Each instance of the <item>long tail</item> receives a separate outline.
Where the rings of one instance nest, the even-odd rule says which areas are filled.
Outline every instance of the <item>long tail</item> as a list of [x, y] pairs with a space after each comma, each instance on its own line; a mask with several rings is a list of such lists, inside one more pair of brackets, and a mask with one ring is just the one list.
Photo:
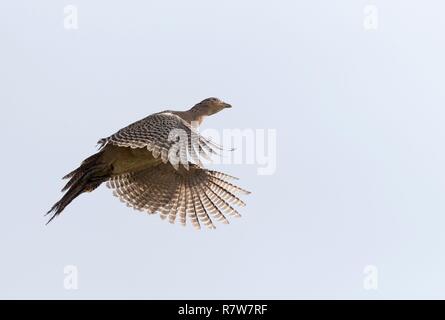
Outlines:
[[50, 222], [64, 210], [66, 206], [70, 204], [76, 197], [85, 192], [90, 192], [94, 190], [103, 182], [108, 180], [111, 174], [112, 169], [110, 165], [105, 164], [100, 161], [102, 152], [99, 152], [83, 161], [79, 168], [78, 168], [67, 175], [62, 179], [70, 179], [61, 192], [67, 191], [59, 201], [53, 205], [46, 215], [53, 213], [47, 224]]

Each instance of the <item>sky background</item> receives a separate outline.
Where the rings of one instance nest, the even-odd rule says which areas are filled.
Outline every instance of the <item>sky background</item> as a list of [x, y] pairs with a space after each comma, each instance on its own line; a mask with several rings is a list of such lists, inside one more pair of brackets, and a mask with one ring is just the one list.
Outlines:
[[[379, 299], [398, 298], [445, 298], [445, 147], [445, 89], [444, 3], [432, 0], [244, 1], [104, 1], [48, 1], [0, 1], [0, 116], [1, 152], [0, 298], [79, 298], [164, 299], [262, 298], [267, 299], [329, 298]], [[49, 227], [43, 214], [60, 198], [61, 178], [95, 150], [97, 140], [136, 120], [164, 109], [185, 109], [208, 96], [219, 96], [234, 107], [206, 120], [203, 128], [275, 129], [277, 133], [277, 169], [274, 175], [259, 176], [257, 164], [215, 165], [211, 167], [242, 178], [238, 184], [252, 191], [240, 213], [244, 216], [212, 231], [185, 228], [127, 208], [104, 186], [75, 200]], [[78, 8], [78, 30], [64, 29], [64, 7], [71, 4]], [[378, 269], [378, 290], [364, 289], [364, 267], [371, 265]], [[66, 290], [64, 268], [73, 264], [78, 270], [78, 290]], [[378, 10], [378, 30], [364, 28], [366, 5], [375, 5]]]

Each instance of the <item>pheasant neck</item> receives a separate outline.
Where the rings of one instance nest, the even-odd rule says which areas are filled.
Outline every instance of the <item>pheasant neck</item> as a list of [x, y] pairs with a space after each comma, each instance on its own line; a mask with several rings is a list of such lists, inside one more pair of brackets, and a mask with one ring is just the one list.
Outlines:
[[192, 108], [193, 109], [191, 109], [187, 111], [182, 111], [172, 112], [177, 115], [189, 123], [197, 125], [201, 125], [202, 122], [207, 115], [202, 112], [201, 110], [197, 110]]

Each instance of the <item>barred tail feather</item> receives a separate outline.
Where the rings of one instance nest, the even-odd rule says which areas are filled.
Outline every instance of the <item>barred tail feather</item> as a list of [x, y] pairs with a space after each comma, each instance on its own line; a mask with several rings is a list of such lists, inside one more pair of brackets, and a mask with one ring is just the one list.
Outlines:
[[76, 198], [81, 194], [85, 192], [90, 192], [94, 190], [103, 182], [109, 179], [112, 168], [100, 162], [100, 152], [88, 158], [82, 163], [80, 167], [68, 174], [63, 178], [70, 179], [62, 190], [66, 192], [60, 200], [53, 205], [46, 215], [52, 214], [47, 224], [53, 220], [57, 216]]

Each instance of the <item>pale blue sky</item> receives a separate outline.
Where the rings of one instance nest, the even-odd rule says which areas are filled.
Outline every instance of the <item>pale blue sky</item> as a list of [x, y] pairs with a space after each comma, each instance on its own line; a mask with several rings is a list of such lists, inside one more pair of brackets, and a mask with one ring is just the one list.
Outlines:
[[[444, 5], [438, 1], [365, 0], [311, 1], [104, 1], [46, 1], [17, 0], [0, 2], [0, 96], [2, 151], [0, 247], [0, 298], [202, 298], [445, 298], [445, 164], [445, 89]], [[61, 177], [94, 151], [97, 140], [138, 119], [168, 107], [181, 109], [209, 96], [218, 96], [235, 106], [205, 121], [204, 128], [277, 129], [277, 174], [258, 177], [256, 165], [218, 165], [213, 168], [241, 177], [240, 185], [254, 192], [241, 212], [244, 216], [212, 231], [195, 231], [131, 210], [117, 200], [105, 186], [76, 200], [55, 222], [46, 227], [43, 215], [60, 196]], [[367, 31], [363, 26], [365, 5], [375, 4], [379, 11], [379, 30]], [[365, 265], [376, 265], [379, 272], [378, 291], [365, 291], [363, 285]], [[63, 289], [65, 265], [77, 265], [79, 288], [75, 292]], [[69, 4], [77, 5], [79, 30], [64, 30], [64, 7]]]

